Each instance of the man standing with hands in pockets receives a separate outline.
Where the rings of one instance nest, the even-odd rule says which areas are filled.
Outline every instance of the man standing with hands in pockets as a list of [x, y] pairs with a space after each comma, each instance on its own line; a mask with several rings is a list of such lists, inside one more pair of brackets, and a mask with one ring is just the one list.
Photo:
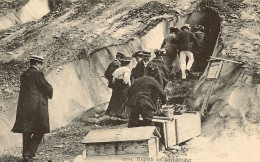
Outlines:
[[30, 67], [21, 75], [20, 82], [20, 89], [17, 109], [16, 120], [14, 126], [12, 130], [15, 133], [23, 133], [23, 156], [22, 154], [24, 160], [32, 159], [33, 156], [34, 158], [38, 148], [45, 133], [50, 133], [49, 117], [48, 110], [48, 99], [51, 99], [53, 95], [53, 89], [52, 87], [45, 78], [43, 72], [40, 71], [43, 67], [43, 57], [37, 56], [30, 56]]

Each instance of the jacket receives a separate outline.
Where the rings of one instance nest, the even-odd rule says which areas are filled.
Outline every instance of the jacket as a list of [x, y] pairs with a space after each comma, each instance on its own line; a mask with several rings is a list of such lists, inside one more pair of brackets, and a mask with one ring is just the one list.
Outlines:
[[170, 72], [168, 66], [167, 66], [165, 61], [162, 59], [155, 57], [156, 58], [152, 59], [152, 62], [156, 64], [157, 65], [162, 76], [163, 82], [163, 87], [164, 89], [167, 84], [170, 77]]
[[15, 133], [49, 133], [50, 131], [49, 119], [48, 108], [48, 99], [51, 99], [53, 95], [53, 89], [52, 87], [45, 78], [43, 73], [39, 71], [34, 67], [30, 67], [29, 69], [24, 72], [21, 76], [20, 81], [20, 90], [19, 94], [17, 110], [16, 119], [14, 126], [12, 130]]
[[[150, 61], [146, 67], [145, 68], [144, 63], [145, 62], [141, 61], [137, 63], [136, 67], [132, 69], [131, 74], [131, 81], [133, 84], [134, 80], [135, 80], [146, 75], [147, 75], [147, 74], [148, 70], [147, 72], [148, 67], [157, 67], [158, 70], [159, 69], [158, 66], [154, 63]], [[159, 70], [158, 71], [156, 80], [160, 83], [159, 84], [163, 85], [163, 80], [162, 75]]]
[[114, 71], [120, 67], [120, 62], [117, 60], [115, 60], [111, 62], [107, 68], [104, 74], [105, 77], [108, 81], [108, 87], [111, 88], [112, 88], [112, 86], [113, 82], [112, 84], [113, 77], [112, 75]]
[[192, 52], [192, 48], [193, 44], [196, 46], [198, 46], [197, 39], [193, 33], [189, 31], [184, 30], [184, 31], [179, 32], [177, 36], [176, 37], [178, 44], [179, 51], [188, 51]]
[[128, 90], [127, 94], [128, 98], [127, 106], [130, 107], [138, 107], [145, 108], [152, 111], [156, 111], [157, 107], [156, 103], [159, 96], [163, 105], [164, 104], [166, 103], [166, 95], [161, 85], [152, 77], [148, 76], [143, 76], [145, 77], [138, 78], [132, 85]]

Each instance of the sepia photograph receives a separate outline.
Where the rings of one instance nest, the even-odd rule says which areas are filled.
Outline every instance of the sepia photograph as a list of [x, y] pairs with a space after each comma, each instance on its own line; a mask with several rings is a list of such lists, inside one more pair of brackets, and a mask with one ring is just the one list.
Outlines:
[[260, 0], [0, 0], [0, 162], [260, 162]]

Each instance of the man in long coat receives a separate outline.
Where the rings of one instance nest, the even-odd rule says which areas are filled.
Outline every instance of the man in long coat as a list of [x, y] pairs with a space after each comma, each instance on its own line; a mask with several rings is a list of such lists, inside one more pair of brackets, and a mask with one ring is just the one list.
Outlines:
[[151, 62], [155, 63], [158, 67], [163, 79], [163, 89], [165, 88], [169, 80], [170, 76], [170, 72], [168, 66], [167, 67], [166, 63], [163, 58], [164, 52], [163, 50], [155, 49], [154, 52], [156, 56], [157, 57], [153, 58]]
[[50, 133], [49, 117], [48, 110], [48, 99], [51, 99], [53, 95], [53, 89], [52, 87], [45, 78], [43, 73], [40, 71], [42, 67], [43, 62], [43, 58], [39, 56], [30, 56], [30, 67], [21, 75], [20, 82], [20, 89], [17, 109], [16, 120], [14, 126], [12, 130], [15, 133], [23, 133], [23, 159], [29, 159], [34, 157], [40, 143], [45, 133]]
[[[150, 67], [146, 70], [148, 70], [147, 76], [142, 77], [138, 78], [128, 90], [127, 97], [128, 95], [128, 100], [127, 105], [130, 109], [130, 113], [128, 127], [130, 127], [147, 126], [152, 125], [153, 114], [157, 111], [157, 104], [158, 98], [161, 100], [162, 104], [166, 104], [166, 95], [162, 87], [155, 78], [156, 78], [158, 69], [156, 68]], [[139, 115], [141, 115], [143, 119], [143, 121], [139, 121]]]
[[[147, 71], [149, 70], [146, 70], [150, 67], [157, 67], [158, 69], [158, 66], [154, 63], [150, 61], [151, 56], [151, 52], [147, 51], [143, 51], [143, 57], [141, 61], [137, 63], [136, 67], [132, 69], [131, 74], [131, 81], [132, 83], [137, 79], [146, 75], [147, 75]], [[159, 70], [158, 73], [156, 77], [156, 79], [162, 86], [163, 84], [163, 79], [161, 74]]]
[[124, 58], [124, 54], [120, 52], [117, 52], [116, 57], [116, 59], [110, 63], [106, 70], [104, 75], [105, 77], [108, 81], [108, 87], [111, 88], [112, 88], [112, 84], [113, 86], [112, 81], [113, 77], [112, 75], [115, 70], [120, 67], [120, 60]]

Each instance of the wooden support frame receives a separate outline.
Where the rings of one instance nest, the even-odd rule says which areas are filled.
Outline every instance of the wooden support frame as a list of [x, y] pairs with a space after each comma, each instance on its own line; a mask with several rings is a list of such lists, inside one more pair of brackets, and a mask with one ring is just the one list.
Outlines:
[[[209, 63], [209, 67], [207, 68], [209, 68], [207, 72], [206, 79], [207, 80], [209, 81], [209, 88], [206, 93], [205, 98], [203, 102], [202, 107], [200, 112], [202, 116], [202, 117], [206, 117], [208, 112], [207, 113], [208, 102], [212, 93], [214, 89], [214, 87], [218, 78], [219, 78], [223, 65], [224, 61], [222, 60], [211, 60], [213, 61]], [[210, 69], [213, 68], [211, 67], [212, 63], [216, 63], [215, 64], [214, 66], [219, 66], [217, 67], [213, 67], [214, 69]]]

